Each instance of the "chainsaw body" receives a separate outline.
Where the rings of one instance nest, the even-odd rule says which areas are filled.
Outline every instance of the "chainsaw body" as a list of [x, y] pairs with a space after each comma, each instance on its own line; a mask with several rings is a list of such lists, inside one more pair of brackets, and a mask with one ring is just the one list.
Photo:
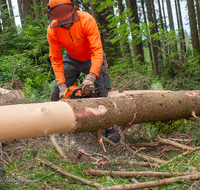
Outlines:
[[89, 86], [91, 85], [86, 85], [83, 90], [81, 86], [80, 87], [78, 86], [73, 85], [72, 87], [71, 85], [65, 93], [65, 99], [74, 99], [85, 98], [89, 98], [100, 97], [100, 93], [98, 89], [97, 88], [93, 89], [89, 89]]

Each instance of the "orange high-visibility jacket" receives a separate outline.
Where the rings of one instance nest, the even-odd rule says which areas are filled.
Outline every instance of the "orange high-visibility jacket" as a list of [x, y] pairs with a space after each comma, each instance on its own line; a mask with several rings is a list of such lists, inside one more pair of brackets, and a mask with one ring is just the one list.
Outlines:
[[98, 76], [100, 71], [103, 60], [103, 51], [99, 31], [95, 20], [89, 13], [81, 11], [77, 11], [81, 21], [74, 22], [72, 27], [68, 30], [59, 26], [55, 28], [48, 27], [47, 36], [49, 44], [50, 50], [50, 57], [52, 65], [56, 78], [58, 85], [65, 82], [62, 53], [61, 52], [61, 45], [65, 48], [69, 56], [75, 59], [82, 61], [86, 61], [91, 59], [91, 63], [92, 63], [90, 71]]

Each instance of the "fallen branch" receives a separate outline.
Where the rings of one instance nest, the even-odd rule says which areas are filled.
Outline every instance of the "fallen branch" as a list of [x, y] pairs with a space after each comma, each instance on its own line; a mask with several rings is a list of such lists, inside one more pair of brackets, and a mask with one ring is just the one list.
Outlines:
[[193, 150], [193, 148], [179, 143], [173, 141], [168, 139], [164, 139], [158, 136], [157, 139], [161, 144], [170, 145], [174, 147], [175, 147], [186, 150]]
[[101, 184], [87, 180], [83, 178], [77, 176], [66, 172], [64, 171], [59, 167], [50, 162], [44, 161], [37, 158], [38, 161], [43, 164], [48, 166], [57, 171], [61, 174], [70, 178], [78, 181], [86, 185], [89, 185], [95, 187], [99, 187]]
[[126, 160], [120, 160], [116, 161], [112, 161], [105, 163], [108, 165], [129, 165], [136, 166], [134, 165], [139, 166], [148, 167], [159, 168], [160, 166], [161, 165], [147, 162], [138, 162]]
[[[147, 161], [150, 162], [162, 164], [166, 164], [167, 162], [163, 160], [156, 158], [151, 157], [143, 154], [142, 153], [138, 153], [134, 156], [140, 157], [139, 158]], [[135, 151], [126, 144], [123, 144], [123, 146], [129, 153], [134, 154], [137, 152]]]
[[127, 190], [140, 189], [149, 188], [153, 187], [164, 186], [168, 185], [172, 183], [176, 183], [181, 182], [185, 180], [196, 180], [200, 179], [200, 173], [196, 174], [194, 174], [190, 175], [177, 177], [166, 179], [154, 181], [140, 183], [132, 184], [127, 184], [119, 185], [104, 187], [99, 187], [98, 190]]
[[172, 177], [183, 176], [196, 174], [200, 174], [200, 172], [163, 172], [145, 171], [128, 172], [124, 171], [108, 171], [98, 170], [94, 170], [91, 168], [89, 168], [88, 171], [89, 174], [95, 176], [105, 176], [103, 175], [110, 176], [114, 176], [127, 178], [138, 177], [136, 176], [140, 175], [144, 177], [163, 177], [167, 178]]
[[52, 136], [51, 134], [50, 138], [52, 143], [56, 150], [59, 154], [61, 157], [62, 158], [66, 160], [70, 160], [70, 158], [66, 156], [64, 152], [63, 152], [61, 148], [58, 144], [53, 134]]
[[155, 147], [162, 146], [162, 144], [158, 142], [153, 142], [151, 143], [140, 143], [134, 144], [130, 144], [131, 147]]

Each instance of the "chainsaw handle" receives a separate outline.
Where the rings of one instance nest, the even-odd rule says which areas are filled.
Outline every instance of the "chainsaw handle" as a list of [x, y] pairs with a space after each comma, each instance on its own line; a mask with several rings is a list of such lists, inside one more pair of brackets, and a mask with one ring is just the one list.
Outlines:
[[73, 91], [71, 95], [70, 99], [75, 99], [76, 97], [76, 93], [78, 90], [82, 90], [82, 87], [81, 86], [77, 88], [73, 90]]

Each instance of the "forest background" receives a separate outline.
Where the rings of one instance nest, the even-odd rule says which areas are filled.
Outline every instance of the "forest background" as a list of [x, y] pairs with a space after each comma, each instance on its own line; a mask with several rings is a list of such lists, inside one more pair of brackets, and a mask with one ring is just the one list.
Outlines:
[[[114, 85], [113, 88], [119, 90], [142, 89], [160, 89], [177, 90], [186, 89], [190, 90], [194, 89], [198, 89], [200, 80], [199, 67], [199, 54], [200, 50], [199, 45], [200, 21], [199, 4], [198, 0], [193, 1], [175, 0], [175, 12], [173, 12], [170, 0], [166, 1], [162, 0], [148, 1], [143, 0], [125, 1], [120, 0], [118, 1], [109, 0], [100, 2], [88, 0], [82, 1], [74, 1], [79, 9], [91, 13], [97, 21], [101, 35], [102, 44], [107, 57], [111, 77]], [[49, 23], [46, 13], [46, 7], [48, 0], [39, 1], [35, 0], [18, 0], [18, 4], [21, 22], [21, 26], [16, 26], [14, 16], [11, 0], [0, 0], [1, 7], [0, 48], [0, 87], [5, 88], [22, 88], [28, 98], [32, 101], [36, 101], [41, 98], [47, 102], [54, 80], [54, 76], [49, 58], [49, 49], [46, 34], [47, 27]], [[191, 33], [189, 34], [183, 27], [183, 20], [189, 24]], [[182, 17], [188, 10], [188, 15]], [[185, 9], [181, 8], [184, 3]], [[175, 29], [175, 18], [177, 24]]]
[[[180, 90], [199, 90], [200, 84], [200, 0], [103, 0], [99, 1], [95, 0], [74, 0], [79, 9], [91, 13], [99, 26], [103, 48], [106, 54], [113, 86], [113, 90], [156, 90], [160, 89], [177, 91]], [[0, 25], [0, 88], [11, 89], [21, 89], [24, 93], [28, 102], [41, 102], [50, 101], [49, 97], [52, 89], [55, 77], [51, 65], [49, 57], [49, 48], [47, 40], [47, 29], [49, 22], [46, 13], [46, 6], [49, 0], [17, 0], [18, 4], [21, 22], [21, 25], [16, 26], [14, 16], [11, 0], [0, 0]], [[83, 163], [73, 164], [60, 160], [56, 152], [48, 142], [50, 139], [46, 139], [40, 143], [41, 139], [28, 139], [30, 140], [19, 141], [16, 146], [20, 147], [15, 152], [17, 156], [10, 162], [4, 154], [5, 160], [8, 161], [6, 168], [8, 172], [22, 175], [32, 180], [39, 180], [32, 184], [13, 184], [14, 189], [34, 189], [47, 183], [52, 185], [53, 183], [58, 184], [58, 188], [62, 189], [63, 181], [68, 185], [67, 189], [93, 189], [90, 187], [81, 185], [69, 179], [61, 178], [57, 173], [43, 167], [41, 170], [40, 164], [34, 159], [37, 157], [56, 162], [61, 166], [74, 174], [88, 178], [82, 170], [89, 167]], [[167, 123], [156, 122], [133, 127], [134, 131], [129, 137], [132, 141], [131, 143], [147, 141], [152, 142], [156, 139], [158, 134], [166, 137], [170, 137], [182, 139], [193, 139], [189, 142], [193, 146], [199, 146], [200, 142], [199, 122], [194, 122], [190, 120], [179, 120], [170, 125]], [[164, 157], [164, 159], [175, 158], [173, 162], [155, 169], [162, 171], [188, 171], [195, 168], [199, 171], [199, 164], [200, 154], [191, 153], [187, 158], [181, 159], [177, 158], [177, 152], [173, 149], [169, 154], [164, 154], [166, 149], [156, 148], [154, 147], [153, 151], [145, 150], [158, 157]], [[105, 176], [96, 179], [105, 185], [129, 183], [129, 181], [119, 178], [113, 178]], [[161, 187], [161, 189], [188, 189], [193, 183], [186, 181], [180, 185], [176, 184], [169, 185], [168, 187]], [[8, 146], [3, 149], [9, 157], [12, 150], [12, 142]], [[188, 23], [191, 32], [186, 31], [184, 23]], [[143, 177], [137, 177], [141, 181], [146, 181], [151, 180]], [[84, 76], [81, 75], [77, 84], [80, 85]], [[175, 5], [175, 9], [172, 9], [172, 1]], [[0, 182], [1, 190], [4, 186]], [[93, 141], [88, 149], [94, 144]], [[135, 168], [128, 168], [132, 171]], [[157, 150], [162, 152], [156, 153]], [[4, 187], [7, 188], [6, 182]]]

